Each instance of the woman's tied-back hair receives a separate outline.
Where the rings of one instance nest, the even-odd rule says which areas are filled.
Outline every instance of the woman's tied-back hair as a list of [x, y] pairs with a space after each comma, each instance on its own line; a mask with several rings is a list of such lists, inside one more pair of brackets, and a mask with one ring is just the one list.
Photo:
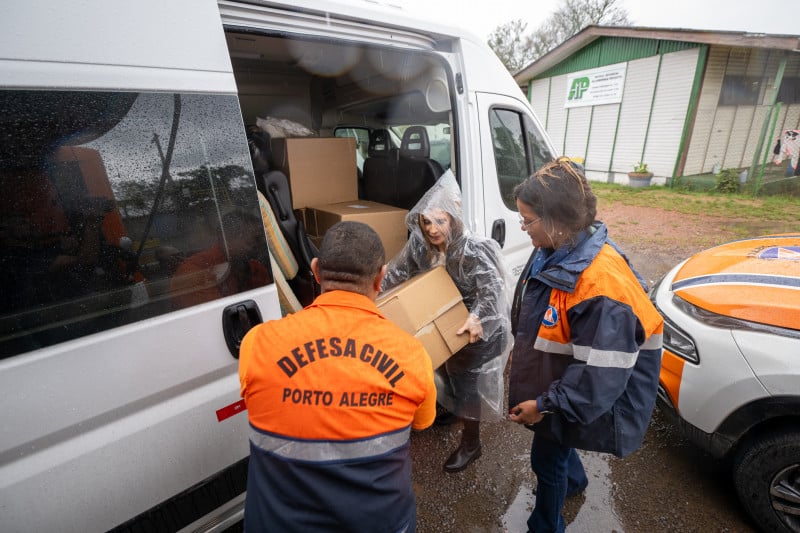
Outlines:
[[379, 236], [373, 229], [364, 223], [352, 221], [344, 221], [336, 224], [326, 231], [320, 249], [318, 259], [318, 268], [321, 281], [335, 287], [350, 289], [368, 287], [385, 263], [385, 251]]
[[572, 236], [589, 226], [595, 221], [597, 200], [580, 166], [565, 157], [561, 157], [544, 165], [533, 175], [516, 186], [513, 193], [515, 198], [528, 205], [545, 221], [566, 228]]

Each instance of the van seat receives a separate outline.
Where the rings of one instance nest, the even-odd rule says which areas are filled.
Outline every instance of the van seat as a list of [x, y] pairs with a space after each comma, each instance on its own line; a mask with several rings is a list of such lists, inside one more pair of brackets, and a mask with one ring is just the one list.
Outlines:
[[392, 148], [389, 133], [386, 129], [377, 129], [370, 132], [368, 148], [368, 156], [363, 166], [364, 199], [388, 205], [396, 205], [398, 201], [397, 188], [398, 152]]
[[444, 172], [440, 164], [436, 161], [430, 158], [430, 144], [426, 129], [422, 126], [410, 126], [405, 130], [401, 144], [397, 173], [397, 201], [394, 205], [406, 209], [411, 209]]
[[283, 235], [279, 224], [270, 204], [260, 189], [257, 193], [268, 245], [271, 268], [278, 291], [280, 305], [283, 316], [298, 311], [304, 307], [298, 299], [288, 282], [296, 277], [299, 270], [299, 266], [288, 243]]
[[[310, 266], [312, 259], [318, 255], [318, 250], [308, 236], [302, 221], [297, 219], [292, 208], [291, 192], [288, 179], [282, 171], [271, 171], [256, 176], [257, 186], [271, 208], [272, 216], [270, 222], [276, 223], [285, 244], [271, 248], [272, 255], [282, 263], [292, 257], [297, 265], [296, 275], [292, 276], [287, 275], [286, 279], [302, 305], [309, 305], [321, 292], [320, 288], [314, 277]], [[294, 268], [290, 268], [287, 274], [291, 274]]]

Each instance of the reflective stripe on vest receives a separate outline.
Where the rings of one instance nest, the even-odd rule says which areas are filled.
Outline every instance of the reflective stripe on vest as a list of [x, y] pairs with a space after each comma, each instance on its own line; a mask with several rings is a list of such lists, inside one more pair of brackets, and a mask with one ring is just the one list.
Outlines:
[[404, 445], [410, 438], [411, 429], [408, 427], [399, 431], [380, 435], [373, 438], [347, 441], [318, 441], [296, 440], [262, 433], [256, 430], [251, 431], [250, 442], [261, 450], [287, 459], [312, 462], [324, 462], [360, 459], [384, 455]]

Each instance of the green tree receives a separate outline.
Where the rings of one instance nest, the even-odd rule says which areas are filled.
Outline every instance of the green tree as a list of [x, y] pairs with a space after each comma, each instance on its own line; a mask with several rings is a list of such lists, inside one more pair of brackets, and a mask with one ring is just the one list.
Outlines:
[[511, 73], [515, 73], [529, 63], [539, 58], [591, 24], [623, 26], [632, 24], [625, 9], [619, 5], [619, 0], [562, 0], [557, 10], [552, 14], [530, 35], [525, 35], [526, 24], [519, 20], [504, 24], [495, 29], [490, 35], [488, 43]]
[[529, 44], [529, 37], [524, 36], [528, 24], [518, 19], [499, 26], [490, 33], [488, 41], [489, 45], [508, 70], [513, 73], [519, 70], [534, 59]]

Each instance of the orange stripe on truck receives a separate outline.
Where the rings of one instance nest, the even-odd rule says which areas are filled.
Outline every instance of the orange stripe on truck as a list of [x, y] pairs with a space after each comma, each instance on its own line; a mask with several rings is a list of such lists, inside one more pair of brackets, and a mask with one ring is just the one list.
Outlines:
[[661, 383], [677, 411], [680, 411], [679, 406], [679, 395], [683, 369], [686, 361], [682, 358], [664, 349], [662, 357], [660, 376]]

